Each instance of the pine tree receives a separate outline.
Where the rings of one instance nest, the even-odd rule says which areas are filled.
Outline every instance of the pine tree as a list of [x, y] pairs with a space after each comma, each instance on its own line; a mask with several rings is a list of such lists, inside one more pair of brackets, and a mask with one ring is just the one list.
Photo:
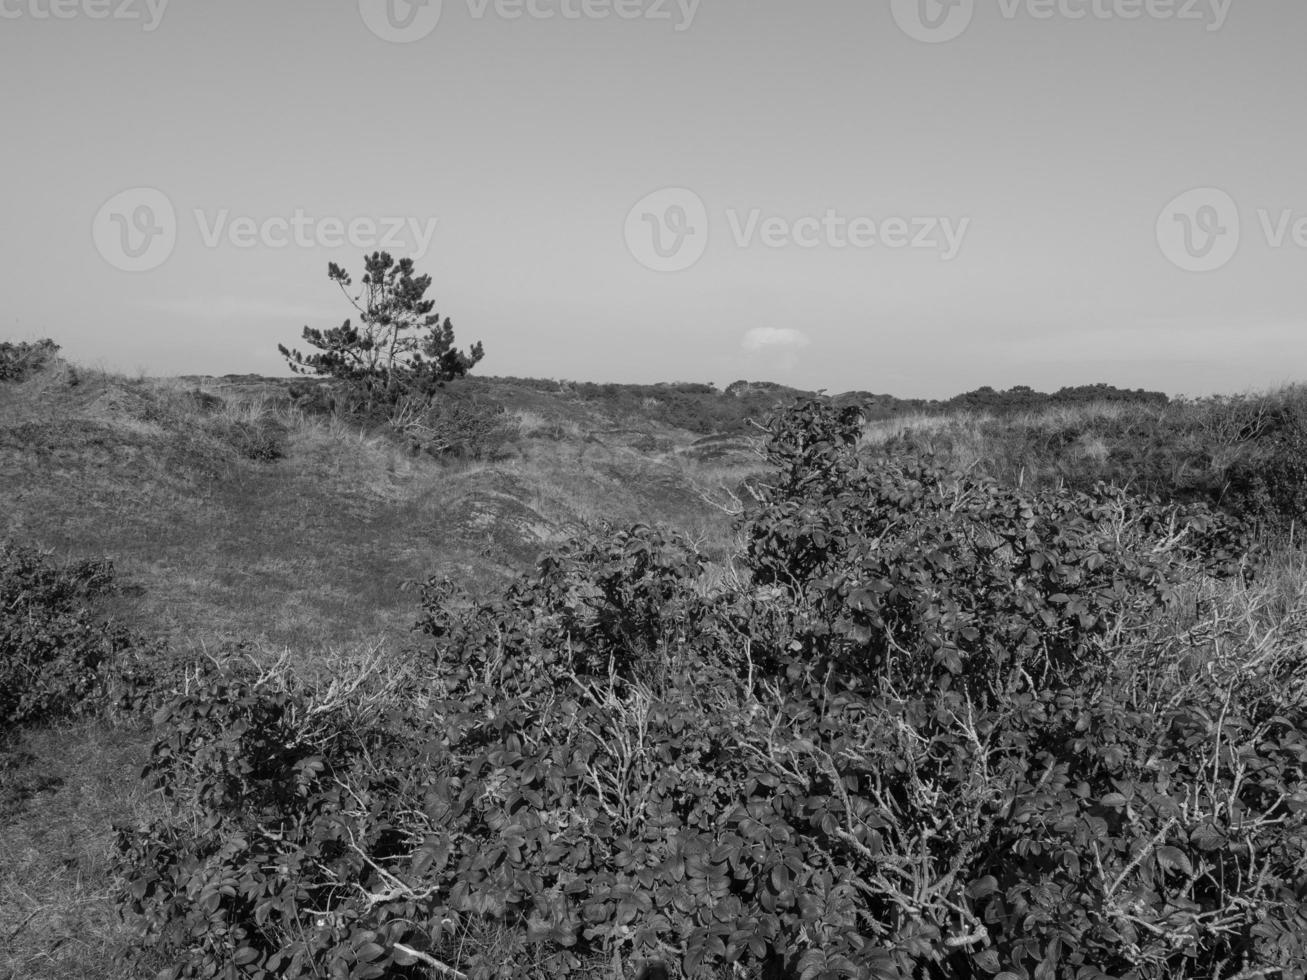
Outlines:
[[446, 382], [465, 376], [485, 355], [480, 342], [465, 352], [456, 348], [452, 322], [434, 313], [435, 301], [424, 298], [433, 281], [429, 275], [415, 276], [413, 259], [394, 260], [387, 252], [377, 252], [365, 257], [365, 271], [358, 294], [352, 293], [353, 280], [340, 266], [330, 262], [328, 273], [358, 313], [358, 327], [349, 318], [338, 328], [321, 330], [305, 326], [301, 338], [318, 352], [307, 355], [278, 344], [278, 350], [295, 373], [331, 377], [346, 382], [357, 396], [359, 409], [367, 413], [380, 410], [390, 413], [401, 403], [428, 405]]

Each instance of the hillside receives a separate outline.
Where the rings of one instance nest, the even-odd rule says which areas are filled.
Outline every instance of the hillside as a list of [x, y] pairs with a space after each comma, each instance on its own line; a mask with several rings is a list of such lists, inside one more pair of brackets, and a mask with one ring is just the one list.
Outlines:
[[[1038, 611], [1040, 627], [1094, 666], [1086, 676], [1123, 685], [1092, 710], [1128, 746], [1167, 736], [1164, 715], [1143, 735], [1109, 711], [1126, 688], [1181, 705], [1222, 684], [1271, 717], [1299, 697], [1307, 576], [1292, 533], [1303, 512], [1301, 449], [1307, 416], [1302, 390], [1191, 403], [1104, 391], [957, 409], [891, 400], [857, 418], [878, 396], [840, 395], [788, 425], [796, 469], [765, 464], [759, 420], [802, 393], [770, 385], [585, 386], [518, 379], [467, 379], [448, 398], [493, 420], [461, 454], [433, 456], [394, 436], [315, 411], [315, 400], [283, 380], [252, 377], [125, 378], [54, 363], [24, 380], [0, 383], [0, 540], [52, 550], [56, 562], [111, 558], [118, 590], [86, 607], [149, 638], [156, 693], [200, 692], [196, 718], [173, 731], [229, 736], [229, 722], [200, 720], [230, 691], [208, 678], [221, 664], [259, 692], [220, 708], [238, 713], [272, 695], [340, 729], [323, 753], [395, 809], [385, 819], [407, 820], [426, 784], [397, 784], [372, 754], [403, 761], [408, 730], [445, 730], [426, 716], [437, 694], [514, 711], [516, 684], [529, 704], [566, 707], [551, 684], [593, 684], [589, 720], [620, 745], [636, 730], [647, 740], [626, 759], [673, 801], [694, 789], [696, 834], [716, 825], [723, 792], [758, 792], [758, 778], [799, 786], [806, 765], [890, 766], [911, 740], [878, 761], [864, 755], [883, 735], [860, 709], [813, 734], [811, 692], [789, 658], [803, 648], [848, 672], [847, 654], [830, 642], [868, 644], [857, 583], [877, 569], [890, 593], [908, 598], [899, 653], [916, 656], [894, 693], [952, 667], [947, 655], [915, 652], [945, 616], [990, 616], [965, 631], [989, 658], [1009, 642], [1048, 670], [1042, 641], [1016, 610]], [[137, 778], [160, 731], [130, 717], [96, 711], [7, 733], [0, 754], [0, 918], [0, 979], [137, 976], [115, 958], [137, 935], [114, 911], [124, 883], [114, 863], [115, 824], [188, 837], [195, 812], [174, 809]], [[1030, 531], [1003, 523], [1026, 509], [1051, 523], [1048, 583], [1017, 562]], [[1220, 521], [1170, 514], [1168, 504], [1211, 504], [1261, 532], [1256, 563]], [[938, 779], [961, 779], [957, 807], [998, 792], [965, 760]], [[504, 957], [524, 955], [511, 931], [472, 923], [456, 944], [503, 943]], [[612, 971], [594, 955], [539, 975], [608, 978]], [[980, 560], [965, 549], [992, 534], [1006, 535], [1008, 558]], [[799, 809], [765, 815], [778, 842], [809, 818]], [[583, 540], [527, 584], [514, 578], [576, 536]], [[525, 644], [519, 661], [494, 662], [489, 652], [508, 635]], [[1096, 493], [1099, 481], [1146, 491], [1162, 504]], [[430, 676], [432, 636], [460, 670]], [[744, 778], [747, 760], [775, 753], [786, 765]], [[571, 735], [534, 717], [523, 722], [544, 743]], [[1003, 751], [1034, 766], [1018, 724]], [[379, 741], [356, 759], [342, 747], [368, 731]], [[1288, 770], [1266, 771], [1286, 793], [1301, 793]], [[445, 575], [459, 587], [448, 595], [418, 587]], [[919, 702], [896, 723], [926, 731]], [[965, 757], [948, 725], [929, 737]], [[772, 748], [773, 725], [791, 725], [788, 747]], [[83, 622], [58, 611], [50, 636]], [[744, 753], [718, 766], [709, 744]], [[760, 482], [778, 485], [768, 503], [748, 491]], [[675, 528], [629, 535], [613, 530], [637, 524]], [[1034, 792], [1012, 770], [1006, 792]], [[1025, 707], [994, 715], [1003, 732]], [[764, 919], [770, 928], [799, 929], [794, 918]], [[466, 872], [494, 876], [471, 852]], [[759, 873], [782, 889], [791, 871]], [[744, 818], [730, 840], [760, 832]], [[944, 899], [922, 913], [951, 917]], [[1282, 756], [1299, 744], [1282, 733]]]
[[[491, 460], [443, 460], [413, 455], [392, 439], [294, 409], [283, 382], [252, 378], [129, 379], [60, 365], [21, 384], [0, 384], [0, 539], [54, 550], [61, 559], [110, 557], [121, 591], [109, 601], [114, 615], [150, 635], [161, 637], [182, 658], [245, 651], [267, 661], [289, 649], [300, 663], [327, 662], [405, 645], [417, 615], [416, 594], [404, 585], [447, 574], [475, 591], [492, 588], [587, 522], [669, 522], [693, 532], [708, 550], [721, 549], [731, 534], [728, 518], [703, 498], [758, 471], [750, 439], [714, 438], [522, 386], [494, 386], [508, 405], [503, 436]], [[144, 734], [93, 722], [25, 737], [0, 752], [0, 852], [8, 856], [0, 876], [0, 977], [104, 978], [123, 931], [112, 909], [106, 876], [113, 822], [141, 820], [150, 806], [136, 778], [149, 742]]]
[[701, 536], [711, 549], [729, 531], [722, 515], [702, 498], [758, 469], [750, 438], [702, 436], [634, 413], [521, 385], [468, 383], [469, 395], [490, 389], [506, 411], [489, 460], [443, 460], [411, 453], [395, 439], [295, 409], [282, 382], [247, 378], [129, 379], [63, 368], [22, 385], [0, 386], [0, 492], [8, 502], [0, 535], [75, 555], [112, 555], [129, 590], [139, 595], [140, 619], [185, 645], [241, 640], [300, 645], [359, 641], [408, 629], [412, 600], [399, 589], [403, 583], [445, 573], [473, 583], [516, 574], [545, 549], [589, 522], [669, 522]]
[[[130, 379], [61, 365], [25, 383], [0, 385], [0, 491], [7, 503], [0, 536], [54, 549], [64, 555], [112, 556], [139, 620], [184, 646], [205, 648], [229, 642], [317, 645], [403, 636], [413, 610], [401, 585], [445, 573], [472, 583], [498, 581], [529, 566], [538, 554], [590, 523], [665, 523], [689, 532], [709, 554], [719, 553], [730, 538], [730, 521], [705, 498], [723, 501], [759, 468], [757, 423], [802, 393], [780, 386], [739, 382], [722, 392], [707, 385], [593, 385], [520, 379], [472, 378], [457, 386], [458, 398], [493, 404], [504, 412], [478, 459], [440, 459], [413, 453], [395, 439], [296, 407], [288, 381], [247, 376]], [[1001, 479], [1082, 456], [1081, 420], [1138, 419], [1119, 441], [1141, 445], [1140, 430], [1157, 431], [1157, 402], [1092, 402], [1023, 423], [982, 415], [969, 431], [988, 430], [990, 445], [956, 452], [963, 467], [984, 459]], [[944, 412], [946, 404], [850, 393], [832, 400], [871, 408], [867, 445], [947, 451], [959, 445], [959, 425], [978, 416]], [[1013, 433], [1042, 433], [1043, 440], [1012, 449]]]

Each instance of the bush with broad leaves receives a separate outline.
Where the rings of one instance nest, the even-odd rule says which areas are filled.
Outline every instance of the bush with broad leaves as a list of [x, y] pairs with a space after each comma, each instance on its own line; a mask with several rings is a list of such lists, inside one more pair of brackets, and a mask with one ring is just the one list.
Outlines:
[[1180, 511], [1110, 491], [1027, 494], [930, 468], [869, 463], [856, 453], [857, 418], [812, 402], [772, 422], [773, 484], [749, 522], [738, 574], [712, 574], [685, 540], [646, 526], [576, 542], [496, 597], [470, 597], [442, 580], [427, 583], [421, 621], [425, 665], [385, 713], [274, 683], [221, 676], [162, 711], [150, 778], [179, 803], [176, 816], [122, 835], [125, 904], [145, 917], [161, 977], [603, 976], [599, 963], [664, 961], [689, 977], [729, 976], [733, 967], [758, 967], [767, 977], [1073, 980], [1302, 977], [1307, 955], [1307, 709], [1301, 656], [1205, 652], [1160, 627], [1187, 587], [1247, 573], [1241, 529], [1199, 508]]

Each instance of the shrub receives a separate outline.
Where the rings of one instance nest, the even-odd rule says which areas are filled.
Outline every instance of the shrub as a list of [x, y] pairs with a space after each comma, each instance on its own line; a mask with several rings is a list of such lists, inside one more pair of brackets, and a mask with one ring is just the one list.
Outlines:
[[287, 389], [288, 396], [295, 407], [311, 415], [332, 415], [338, 411], [338, 397], [344, 386], [330, 381], [297, 380], [290, 383]]
[[[420, 976], [394, 967], [396, 956], [388, 941], [408, 935], [405, 924], [383, 922], [379, 933], [370, 917], [350, 911], [356, 884], [385, 889], [375, 869], [404, 851], [410, 842], [385, 822], [381, 802], [417, 777], [413, 771], [395, 769], [408, 753], [418, 758], [421, 748], [385, 712], [392, 689], [375, 684], [381, 664], [372, 663], [322, 690], [309, 690], [288, 681], [283, 670], [260, 674], [246, 660], [208, 664], [156, 714], [157, 739], [144, 775], [183, 813], [201, 817], [189, 828], [165, 819], [141, 828], [117, 828], [124, 873], [120, 902], [143, 920], [149, 943], [126, 954], [131, 964], [161, 978], [231, 976], [283, 977], [331, 976]], [[380, 903], [363, 894], [364, 907]]]
[[1307, 948], [1307, 709], [1284, 679], [1302, 668], [1259, 651], [1205, 660], [1157, 642], [1155, 621], [1188, 582], [1241, 574], [1241, 529], [1201, 508], [1173, 509], [1113, 492], [1023, 494], [921, 465], [889, 466], [857, 456], [858, 413], [811, 403], [771, 423], [773, 479], [749, 525], [740, 574], [713, 577], [686, 541], [647, 526], [573, 543], [498, 595], [475, 598], [440, 580], [427, 583], [420, 623], [431, 661], [384, 718], [319, 710], [311, 696], [220, 678], [164, 711], [150, 774], [181, 805], [175, 817], [123, 838], [126, 904], [147, 917], [166, 976], [406, 976], [459, 969], [471, 977], [589, 975], [597, 962], [670, 960], [691, 978], [754, 965], [774, 977], [1053, 980], [1302, 977]]
[[285, 457], [285, 427], [270, 420], [261, 419], [256, 421], [243, 420], [230, 423], [225, 429], [224, 436], [242, 456], [256, 462], [274, 462]]
[[1286, 530], [1307, 520], [1307, 411], [1291, 403], [1259, 416], [1257, 428], [1250, 434], [1253, 452], [1230, 469], [1226, 504], [1235, 512], [1249, 516], [1275, 530]]
[[1042, 681], [1068, 682], [1101, 671], [1125, 632], [1165, 605], [1180, 583], [1200, 573], [1226, 575], [1237, 573], [1250, 545], [1245, 529], [1200, 505], [1171, 508], [1100, 484], [1093, 492], [1055, 491], [1027, 493], [986, 480], [955, 476], [924, 462], [866, 462], [854, 451], [861, 431], [856, 409], [830, 410], [813, 403], [775, 425], [771, 453], [780, 478], [752, 523], [749, 555], [757, 583], [784, 588], [797, 605], [815, 617], [814, 640], [836, 670], [879, 675], [902, 692], [965, 679], [972, 695], [997, 694], [1025, 674]]
[[54, 359], [61, 347], [49, 339], [43, 339], [35, 342], [0, 342], [0, 382], [21, 382], [42, 369]]
[[112, 591], [113, 567], [108, 560], [89, 560], [58, 565], [49, 553], [8, 543], [0, 547], [0, 728], [5, 729], [98, 711], [103, 707], [107, 672], [115, 660], [136, 641], [126, 629], [97, 615], [93, 605]]
[[458, 394], [446, 394], [436, 398], [428, 405], [420, 405], [396, 412], [392, 422], [396, 430], [402, 433], [413, 452], [442, 457], [484, 459], [496, 457], [513, 434], [505, 407], [496, 402]]

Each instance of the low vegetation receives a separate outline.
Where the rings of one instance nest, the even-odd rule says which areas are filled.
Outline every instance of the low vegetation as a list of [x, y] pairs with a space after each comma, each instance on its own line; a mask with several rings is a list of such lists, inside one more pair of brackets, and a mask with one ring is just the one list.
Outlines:
[[88, 608], [111, 588], [112, 567], [107, 561], [87, 561], [57, 565], [48, 554], [10, 544], [0, 548], [0, 651], [0, 732], [23, 725], [56, 720], [101, 708], [106, 671], [132, 640], [123, 630], [95, 617]]
[[0, 342], [0, 382], [18, 382], [26, 380], [50, 365], [57, 355], [60, 348], [53, 341], [46, 339], [34, 342]]
[[1307, 518], [1302, 450], [1307, 444], [1307, 389], [1291, 387], [1271, 393], [1170, 402], [1105, 400], [1063, 405], [1017, 415], [980, 412], [909, 415], [870, 424], [862, 440], [865, 447], [889, 458], [930, 456], [949, 468], [982, 473], [1006, 483], [1030, 487], [1065, 487], [1088, 490], [1101, 481], [1173, 502], [1203, 502], [1232, 515], [1254, 521], [1266, 532], [1281, 536]]
[[[392, 425], [373, 430], [265, 383], [165, 387], [83, 376], [76, 390], [28, 381], [1, 395], [61, 464], [57, 485], [79, 465], [50, 400], [99, 406], [103, 438], [172, 461], [169, 480], [254, 486], [264, 536], [276, 526], [270, 490], [320, 487], [298, 513], [361, 519], [391, 569], [385, 639], [295, 647], [229, 642], [187, 651], [173, 629], [164, 645], [131, 638], [106, 600], [110, 565], [9, 545], [2, 563], [16, 692], [6, 780], [6, 838], [30, 841], [75, 770], [44, 787], [34, 772], [95, 736], [146, 778], [98, 817], [93, 908], [120, 908], [119, 933], [100, 923], [96, 949], [117, 958], [86, 977], [629, 977], [657, 963], [673, 977], [1097, 980], [1303, 978], [1307, 959], [1307, 570], [1293, 530], [1302, 506], [1300, 393], [1188, 403], [1137, 396], [993, 414], [925, 412], [869, 422], [859, 398], [805, 398], [756, 425], [757, 444], [730, 425], [708, 437], [648, 419], [664, 406], [508, 379], [462, 379], [456, 396], [497, 410], [493, 453], [415, 453]], [[21, 923], [22, 975], [74, 975], [67, 959], [42, 958], [36, 855], [25, 843], [24, 880], [0, 876], [0, 905]], [[319, 551], [287, 595], [337, 589], [354, 553]], [[49, 499], [23, 485], [8, 533], [21, 535]], [[145, 582], [135, 627], [150, 622], [151, 577], [129, 560], [128, 579]], [[270, 434], [278, 453], [249, 453], [242, 426]], [[458, 537], [489, 549], [472, 574]], [[737, 386], [694, 399], [762, 397]], [[250, 593], [250, 617], [276, 597]], [[311, 556], [319, 539], [304, 529], [298, 547]], [[394, 507], [394, 536], [377, 516]]]
[[413, 652], [402, 698], [348, 697], [223, 673], [163, 712], [148, 774], [176, 813], [124, 839], [125, 902], [149, 924], [148, 960], [172, 978], [210, 976], [233, 964], [250, 976], [457, 974], [479, 977], [593, 975], [597, 963], [661, 960], [694, 977], [741, 964], [797, 977], [1229, 977], [1297, 970], [1307, 959], [1305, 665], [1289, 650], [1267, 658], [1157, 636], [1155, 622], [1190, 594], [1250, 575], [1242, 529], [1200, 507], [1181, 510], [1134, 501], [1117, 491], [1024, 493], [926, 468], [900, 469], [858, 458], [859, 415], [812, 404], [773, 423], [769, 457], [778, 475], [749, 523], [738, 577], [707, 585], [703, 560], [687, 542], [644, 526], [572, 545], [488, 602], [433, 580], [423, 594], [426, 652]]

